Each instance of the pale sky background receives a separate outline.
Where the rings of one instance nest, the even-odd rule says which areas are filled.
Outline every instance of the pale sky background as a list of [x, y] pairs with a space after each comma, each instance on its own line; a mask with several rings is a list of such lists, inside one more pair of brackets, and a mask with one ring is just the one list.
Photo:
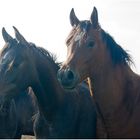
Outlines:
[[[94, 5], [98, 11], [99, 21], [102, 28], [106, 31], [112, 36], [113, 36], [117, 43], [121, 45], [125, 50], [129, 50], [129, 52], [132, 56], [135, 66], [133, 69], [136, 72], [140, 74], [140, 0], [0, 0], [0, 31], [4, 26], [8, 33], [14, 37], [14, 31], [12, 27], [13, 25], [17, 27], [22, 34], [26, 39], [27, 41], [32, 42], [39, 46], [43, 47], [57, 55], [59, 61], [64, 61], [66, 58], [66, 52], [65, 40], [67, 36], [71, 29], [71, 26], [69, 20], [69, 15], [71, 8], [74, 8], [76, 14], [78, 18], [82, 20], [89, 19]], [[4, 44], [4, 42], [1, 33], [0, 36], [0, 49]]]

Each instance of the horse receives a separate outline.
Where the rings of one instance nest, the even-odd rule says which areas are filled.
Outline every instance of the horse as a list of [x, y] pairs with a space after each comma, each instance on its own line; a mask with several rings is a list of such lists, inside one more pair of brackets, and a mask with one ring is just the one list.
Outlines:
[[84, 83], [78, 86], [72, 91], [64, 90], [57, 79], [57, 72], [60, 68], [58, 63], [56, 63], [51, 54], [43, 48], [39, 47], [32, 43], [27, 42], [26, 40], [17, 29], [15, 26], [14, 29], [16, 38], [15, 39], [8, 34], [4, 27], [2, 30], [2, 34], [4, 39], [6, 43], [2, 50], [0, 57], [0, 76], [1, 74], [0, 81], [0, 98], [6, 100], [10, 98], [15, 96], [30, 86], [32, 88], [37, 100], [39, 111], [36, 117], [34, 125], [34, 129], [36, 138], [95, 138], [96, 130], [96, 113], [94, 109], [94, 105], [93, 100], [87, 87]]
[[34, 135], [33, 127], [33, 123], [34, 123], [32, 118], [37, 112], [37, 107], [35, 98], [33, 97], [34, 95], [31, 89], [28, 89], [23, 92], [22, 92], [15, 97], [12, 100], [8, 100], [3, 103], [0, 107], [0, 138], [9, 139], [9, 138], [13, 139], [18, 138], [18, 139], [22, 137], [22, 135]]
[[95, 6], [91, 14], [90, 20], [79, 20], [76, 15], [73, 8], [70, 13], [70, 22], [72, 26], [72, 29], [66, 40], [67, 52], [67, 58], [58, 72], [58, 79], [62, 86], [66, 89], [72, 89], [85, 79], [88, 78], [88, 80], [90, 91], [94, 100], [97, 114], [97, 137], [102, 138], [140, 138], [140, 90], [140, 76], [131, 69], [130, 65], [134, 63], [131, 58], [130, 54], [119, 45], [110, 34], [104, 31], [101, 27], [98, 21], [98, 12]]

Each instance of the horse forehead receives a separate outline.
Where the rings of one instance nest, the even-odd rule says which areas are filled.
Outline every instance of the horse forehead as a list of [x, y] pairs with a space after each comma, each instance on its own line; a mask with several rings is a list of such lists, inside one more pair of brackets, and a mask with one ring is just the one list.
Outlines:
[[89, 32], [88, 31], [91, 25], [90, 21], [86, 20], [85, 21], [81, 21], [80, 24], [80, 29], [85, 32]]
[[80, 41], [81, 41], [86, 33], [83, 31], [80, 32], [76, 35], [74, 40], [75, 42]]
[[16, 53], [14, 50], [9, 50], [11, 51], [7, 51], [4, 55], [3, 58], [6, 59], [6, 58], [10, 60], [11, 60], [15, 57]]
[[15, 46], [11, 46], [9, 45], [8, 47], [3, 50], [1, 54], [3, 54], [0, 56], [4, 59], [8, 59], [9, 60], [19, 56], [21, 56], [22, 52], [23, 54], [23, 49], [21, 47]]
[[75, 41], [81, 41], [83, 39], [87, 39], [85, 37], [89, 30], [91, 25], [90, 21], [88, 21], [84, 20], [86, 21], [81, 21], [78, 28], [80, 29], [76, 31], [79, 31], [75, 37]]

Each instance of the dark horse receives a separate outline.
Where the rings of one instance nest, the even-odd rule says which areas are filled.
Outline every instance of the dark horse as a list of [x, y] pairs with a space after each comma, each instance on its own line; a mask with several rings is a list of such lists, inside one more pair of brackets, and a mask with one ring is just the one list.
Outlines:
[[94, 109], [93, 101], [90, 95], [88, 88], [84, 84], [79, 86], [72, 91], [68, 91], [63, 89], [59, 83], [57, 79], [57, 72], [59, 68], [59, 65], [55, 63], [51, 56], [47, 51], [42, 48], [38, 47], [31, 43], [28, 43], [15, 27], [14, 27], [16, 39], [14, 39], [6, 32], [4, 27], [2, 31], [3, 37], [6, 43], [1, 53], [0, 60], [0, 75], [2, 75], [0, 79], [0, 97], [5, 100], [15, 96], [30, 86], [31, 86], [34, 92], [38, 102], [39, 109], [39, 113], [36, 118], [34, 128], [36, 137], [39, 138], [95, 138], [96, 122], [96, 113]]
[[21, 138], [22, 135], [34, 135], [33, 128], [33, 118], [35, 114], [36, 114], [38, 109], [37, 108], [36, 101], [34, 97], [33, 97], [34, 95], [31, 89], [28, 89], [23, 92], [19, 93], [15, 98], [11, 100], [7, 100], [7, 101], [3, 103], [5, 104], [1, 104], [0, 113], [0, 138], [4, 138], [2, 139], [8, 138], [6, 139], [13, 138]]
[[[90, 89], [96, 104], [97, 113], [98, 113], [97, 129], [97, 133], [98, 137], [105, 137], [101, 134], [101, 130], [105, 130], [107, 138], [140, 138], [140, 76], [134, 73], [129, 66], [132, 62], [130, 56], [121, 46], [116, 43], [112, 37], [101, 28], [98, 22], [98, 16], [97, 9], [94, 7], [90, 20], [79, 21], [74, 12], [74, 9], [71, 10], [70, 17], [70, 21], [73, 28], [66, 42], [68, 50], [68, 55], [67, 59], [62, 67], [58, 73], [58, 78], [60, 82], [64, 88], [71, 89], [75, 87], [79, 83], [83, 80], [88, 77]], [[102, 122], [103, 128], [101, 128], [98, 122]]]

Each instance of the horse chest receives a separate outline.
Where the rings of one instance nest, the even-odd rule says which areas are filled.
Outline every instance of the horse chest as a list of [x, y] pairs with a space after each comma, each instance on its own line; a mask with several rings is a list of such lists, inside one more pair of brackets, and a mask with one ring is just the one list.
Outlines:
[[97, 137], [100, 138], [140, 138], [140, 132], [139, 134], [140, 129], [140, 125], [138, 117], [132, 116], [131, 118], [127, 118], [124, 114], [124, 116], [118, 120], [117, 119], [111, 120], [108, 119], [105, 123], [105, 126], [102, 122], [100, 118], [97, 119]]

